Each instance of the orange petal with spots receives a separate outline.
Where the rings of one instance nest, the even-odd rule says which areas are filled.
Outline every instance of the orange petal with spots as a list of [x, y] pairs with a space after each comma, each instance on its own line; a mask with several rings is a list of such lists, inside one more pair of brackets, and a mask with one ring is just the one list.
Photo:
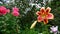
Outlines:
[[41, 14], [38, 10], [36, 13], [37, 15], [41, 15]]
[[45, 7], [42, 7], [40, 10], [40, 11], [43, 15], [45, 12]]
[[48, 23], [48, 19], [44, 19], [43, 21], [45, 25], [46, 24]]
[[46, 8], [46, 13], [48, 14], [51, 10], [51, 8], [49, 7]]

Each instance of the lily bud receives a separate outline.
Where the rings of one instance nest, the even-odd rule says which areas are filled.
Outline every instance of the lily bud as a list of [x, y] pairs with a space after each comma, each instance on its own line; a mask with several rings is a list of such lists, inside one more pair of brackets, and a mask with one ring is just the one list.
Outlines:
[[35, 24], [36, 26], [37, 21], [33, 21], [35, 22], [31, 25], [30, 29], [34, 28]]

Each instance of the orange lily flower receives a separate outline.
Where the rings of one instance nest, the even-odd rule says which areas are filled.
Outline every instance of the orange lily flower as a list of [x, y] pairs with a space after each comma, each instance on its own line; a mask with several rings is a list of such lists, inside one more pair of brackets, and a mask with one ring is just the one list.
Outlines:
[[38, 10], [36, 13], [38, 15], [37, 20], [39, 22], [43, 21], [45, 25], [46, 24], [48, 23], [48, 19], [54, 19], [54, 16], [51, 12], [50, 14], [51, 8], [49, 7], [48, 6], [45, 10], [45, 7], [42, 7], [39, 12]]

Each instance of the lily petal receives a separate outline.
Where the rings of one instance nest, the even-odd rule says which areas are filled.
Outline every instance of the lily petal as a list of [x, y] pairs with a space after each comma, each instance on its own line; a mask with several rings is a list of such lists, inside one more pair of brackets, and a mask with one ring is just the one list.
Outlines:
[[38, 10], [36, 13], [37, 15], [41, 15], [41, 14]]
[[46, 13], [48, 14], [51, 10], [51, 8], [49, 7], [46, 8]]
[[43, 21], [45, 25], [46, 24], [48, 23], [48, 19], [44, 19]]
[[48, 19], [54, 19], [54, 15], [51, 13], [50, 13], [45, 17]]
[[40, 16], [38, 16], [37, 19], [38, 22], [40, 22], [44, 19]]
[[40, 10], [40, 11], [43, 15], [45, 12], [45, 7], [42, 7]]

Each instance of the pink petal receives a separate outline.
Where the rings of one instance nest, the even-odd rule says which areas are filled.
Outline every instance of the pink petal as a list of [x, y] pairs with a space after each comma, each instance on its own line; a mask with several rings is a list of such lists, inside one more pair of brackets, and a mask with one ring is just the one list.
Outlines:
[[48, 19], [54, 19], [54, 15], [51, 13], [50, 13], [45, 17]]
[[0, 6], [0, 14], [2, 15], [6, 15], [7, 14], [7, 10], [4, 6]]
[[11, 10], [7, 9], [7, 12], [10, 13], [10, 11]]
[[39, 22], [43, 21], [43, 19], [40, 15], [39, 17], [38, 15], [37, 20]]
[[6, 7], [4, 6], [0, 6], [1, 9], [6, 9]]
[[19, 11], [19, 8], [15, 7], [11, 8], [14, 10], [12, 11]]
[[19, 16], [19, 12], [14, 12], [13, 10], [12, 15], [15, 16]]

